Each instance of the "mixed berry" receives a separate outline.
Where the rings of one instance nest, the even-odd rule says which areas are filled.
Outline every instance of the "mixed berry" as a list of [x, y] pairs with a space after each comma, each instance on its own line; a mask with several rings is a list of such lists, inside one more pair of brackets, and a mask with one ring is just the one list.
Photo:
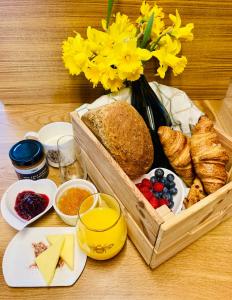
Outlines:
[[164, 173], [164, 171], [160, 168], [155, 170], [154, 175], [149, 179], [146, 178], [141, 181], [143, 182], [136, 184], [136, 185], [140, 191], [150, 203], [153, 207], [153, 208], [157, 208], [163, 205], [167, 205], [170, 209], [174, 206], [173, 196], [177, 194], [178, 190], [177, 191], [176, 185], [174, 181], [175, 178], [173, 174], [168, 174], [165, 178]]

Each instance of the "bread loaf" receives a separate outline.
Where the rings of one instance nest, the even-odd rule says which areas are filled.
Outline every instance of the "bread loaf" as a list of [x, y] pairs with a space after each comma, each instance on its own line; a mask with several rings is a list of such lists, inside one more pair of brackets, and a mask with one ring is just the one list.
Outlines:
[[110, 153], [130, 178], [134, 179], [146, 173], [150, 168], [153, 162], [154, 152], [152, 141], [149, 131], [143, 119], [135, 109], [129, 104], [123, 101], [117, 101], [115, 102], [90, 111], [81, 116], [83, 121], [90, 129]]

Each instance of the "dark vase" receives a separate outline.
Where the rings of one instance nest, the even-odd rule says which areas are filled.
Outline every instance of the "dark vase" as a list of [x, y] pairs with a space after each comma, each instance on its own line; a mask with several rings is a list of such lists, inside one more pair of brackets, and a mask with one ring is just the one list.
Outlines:
[[172, 169], [166, 156], [165, 155], [157, 133], [159, 126], [170, 126], [172, 125], [170, 117], [168, 113], [163, 105], [159, 100], [157, 96], [150, 86], [146, 79], [144, 75], [142, 75], [138, 80], [131, 82], [132, 94], [131, 103], [133, 106], [139, 113], [142, 116], [150, 131], [154, 148], [154, 160], [152, 168], [162, 167], [173, 170]]

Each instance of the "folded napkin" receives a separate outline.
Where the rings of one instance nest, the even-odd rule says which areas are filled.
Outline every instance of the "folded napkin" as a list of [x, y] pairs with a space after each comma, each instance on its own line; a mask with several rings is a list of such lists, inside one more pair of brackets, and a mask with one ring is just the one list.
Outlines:
[[[180, 130], [185, 134], [191, 136], [191, 127], [195, 125], [198, 121], [199, 117], [203, 114], [194, 104], [189, 98], [186, 93], [176, 88], [160, 84], [156, 82], [150, 82], [149, 84], [156, 94], [168, 112], [171, 118], [172, 124], [173, 129]], [[129, 104], [131, 101], [131, 88], [125, 88], [116, 93], [111, 93], [107, 95], [103, 95], [90, 104], [84, 104], [78, 108], [76, 110], [80, 117], [85, 113], [90, 110], [94, 109], [113, 102], [119, 100], [127, 101]]]

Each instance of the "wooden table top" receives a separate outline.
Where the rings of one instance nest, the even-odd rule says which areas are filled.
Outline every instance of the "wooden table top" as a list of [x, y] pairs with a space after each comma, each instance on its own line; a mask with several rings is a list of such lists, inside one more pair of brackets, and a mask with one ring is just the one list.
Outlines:
[[[108, 261], [100, 262], [88, 259], [85, 269], [78, 281], [71, 287], [49, 288], [11, 288], [6, 285], [0, 267], [0, 299], [69, 299], [189, 299], [232, 299], [232, 224], [232, 217], [214, 229], [155, 270], [150, 270], [129, 239], [119, 255]], [[0, 197], [9, 185], [17, 179], [8, 156], [9, 148], [29, 130], [37, 130], [43, 125], [50, 122], [64, 120], [69, 120], [69, 112], [78, 106], [74, 103], [67, 104], [21, 105], [0, 106]], [[0, 264], [2, 264], [3, 255], [7, 245], [17, 231], [10, 227], [0, 215]], [[48, 214], [32, 225], [35, 226], [64, 226], [52, 209]], [[220, 115], [221, 101], [210, 101], [203, 104], [205, 110], [215, 115]], [[49, 177], [53, 179], [59, 184], [59, 178], [56, 170], [51, 170]], [[225, 129], [230, 129], [231, 122], [226, 123], [221, 121], [225, 125]]]

